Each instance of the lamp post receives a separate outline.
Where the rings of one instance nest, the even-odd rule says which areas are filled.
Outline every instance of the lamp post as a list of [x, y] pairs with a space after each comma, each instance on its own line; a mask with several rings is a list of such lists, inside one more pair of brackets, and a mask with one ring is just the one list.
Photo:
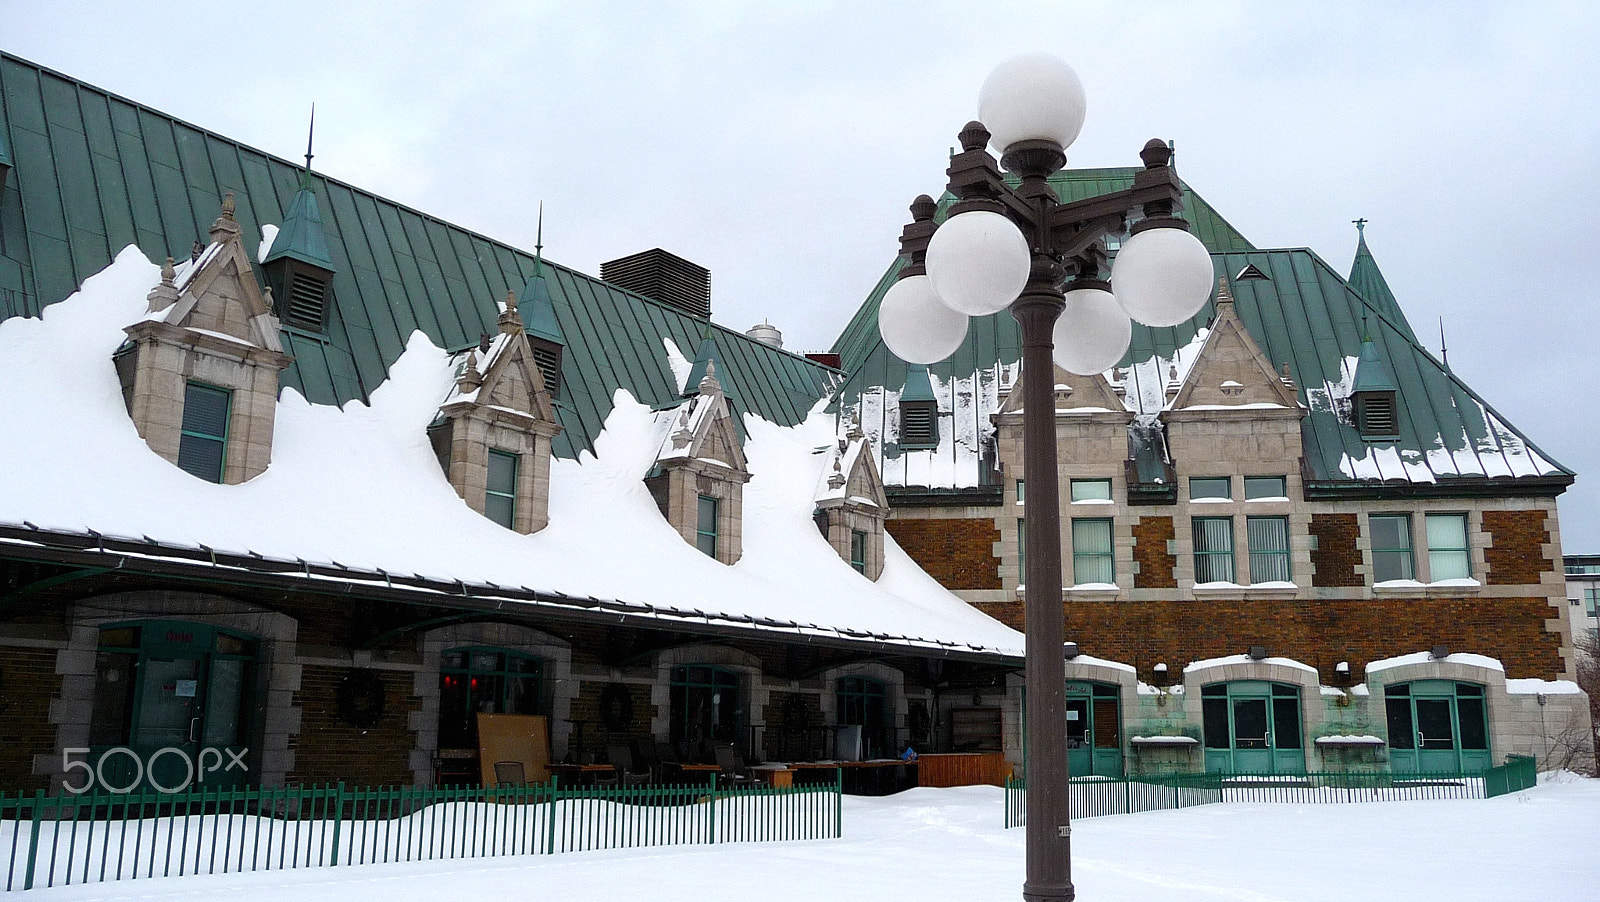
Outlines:
[[[1176, 325], [1196, 314], [1210, 296], [1213, 272], [1209, 254], [1180, 217], [1181, 190], [1166, 143], [1152, 139], [1139, 154], [1144, 164], [1129, 189], [1063, 203], [1047, 180], [1067, 163], [1065, 151], [1081, 129], [1086, 104], [1078, 76], [1064, 62], [1036, 53], [1006, 61], [989, 76], [979, 95], [979, 116], [959, 133], [962, 152], [951, 158], [947, 191], [956, 198], [943, 224], [935, 224], [936, 203], [924, 194], [911, 204], [913, 220], [901, 233], [901, 254], [910, 260], [879, 306], [880, 331], [890, 351], [912, 364], [932, 364], [952, 354], [966, 338], [968, 317], [1010, 309], [1021, 329], [1024, 467], [1030, 496], [1025, 571], [1026, 795], [1026, 901], [1071, 900], [1069, 775], [1066, 750], [1060, 503], [1055, 425], [1053, 364], [1082, 375], [1100, 374], [1120, 361], [1130, 344], [1131, 317], [1152, 326]], [[1132, 231], [1120, 249], [1107, 282], [1105, 235]], [[986, 148], [991, 144], [1001, 153], [1000, 167]], [[999, 167], [1016, 176], [1017, 185], [1008, 184]]]

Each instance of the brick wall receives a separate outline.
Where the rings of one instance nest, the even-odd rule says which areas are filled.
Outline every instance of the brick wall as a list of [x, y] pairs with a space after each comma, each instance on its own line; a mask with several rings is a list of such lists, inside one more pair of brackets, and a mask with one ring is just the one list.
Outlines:
[[1174, 574], [1176, 557], [1168, 553], [1168, 541], [1176, 538], [1173, 517], [1141, 517], [1133, 525], [1134, 547], [1134, 558], [1139, 568], [1134, 578], [1134, 588], [1177, 588], [1177, 583]]
[[1358, 515], [1354, 514], [1312, 514], [1309, 534], [1317, 538], [1317, 546], [1311, 553], [1311, 560], [1314, 567], [1313, 587], [1363, 587], [1366, 579], [1355, 569], [1362, 563], [1362, 555], [1357, 543], [1360, 531]]
[[886, 524], [889, 532], [915, 562], [945, 587], [953, 590], [1002, 588], [999, 572], [1000, 559], [994, 555], [993, 547], [1002, 537], [991, 519], [893, 519]]
[[384, 687], [384, 713], [377, 723], [365, 728], [350, 725], [338, 712], [337, 691], [341, 681], [351, 668], [308, 665], [303, 667], [301, 687], [294, 697], [302, 712], [301, 731], [293, 740], [296, 750], [295, 767], [286, 780], [291, 783], [344, 781], [364, 785], [410, 785], [415, 777], [410, 768], [410, 755], [417, 738], [408, 728], [409, 713], [420, 708], [420, 700], [413, 694], [414, 676], [410, 671], [374, 670]]
[[1551, 541], [1545, 526], [1546, 512], [1539, 510], [1510, 510], [1506, 511], [1483, 511], [1483, 529], [1491, 535], [1491, 542], [1485, 549], [1485, 559], [1488, 566], [1487, 583], [1491, 585], [1515, 585], [1538, 584], [1542, 573], [1554, 571], [1554, 564], [1545, 554], [1542, 545]]
[[56, 674], [56, 650], [8, 647], [0, 650], [0, 791], [47, 788], [48, 777], [32, 775], [33, 756], [51, 754], [55, 749], [56, 727], [49, 722], [50, 702], [60, 694], [60, 679]]
[[[1508, 678], [1558, 678], [1565, 668], [1559, 653], [1560, 636], [1543, 628], [1551, 610], [1546, 597], [1519, 598], [1404, 598], [1291, 601], [1260, 599], [1180, 601], [1069, 602], [1064, 605], [1067, 640], [1077, 641], [1085, 654], [1134, 664], [1145, 681], [1150, 681], [1155, 663], [1166, 663], [1174, 677], [1191, 661], [1244, 653], [1250, 645], [1265, 645], [1271, 655], [1286, 657], [1317, 667], [1325, 684], [1333, 684], [1336, 664], [1348, 660], [1357, 683], [1364, 678], [1360, 668], [1370, 661], [1426, 650], [1441, 642], [1455, 651], [1482, 654], [1502, 660]], [[974, 605], [1018, 630], [1023, 629], [1023, 606], [1019, 601]]]

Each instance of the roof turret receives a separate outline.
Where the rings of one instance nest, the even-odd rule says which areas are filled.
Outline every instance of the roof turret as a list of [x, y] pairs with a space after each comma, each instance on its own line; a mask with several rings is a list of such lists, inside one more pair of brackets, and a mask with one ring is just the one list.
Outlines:
[[333, 272], [337, 271], [331, 257], [330, 247], [324, 230], [317, 198], [311, 189], [309, 172], [302, 172], [299, 189], [294, 198], [287, 216], [282, 224], [269, 253], [262, 262], [267, 265], [278, 259], [288, 257]]
[[1398, 384], [1391, 368], [1372, 338], [1364, 317], [1363, 322], [1363, 336], [1358, 361], [1352, 382], [1352, 393], [1369, 392], [1398, 392]]

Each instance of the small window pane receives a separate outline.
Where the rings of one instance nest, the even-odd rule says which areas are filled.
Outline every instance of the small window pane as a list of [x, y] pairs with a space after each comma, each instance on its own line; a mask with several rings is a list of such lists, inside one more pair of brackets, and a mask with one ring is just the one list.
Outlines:
[[1111, 481], [1107, 479], [1072, 479], [1071, 484], [1071, 500], [1074, 502], [1104, 500], [1110, 501], [1112, 497]]
[[1274, 686], [1273, 711], [1273, 745], [1279, 749], [1298, 749], [1302, 747], [1300, 726], [1299, 697], [1281, 697]]
[[186, 385], [178, 458], [179, 467], [194, 476], [219, 484], [223, 477], [231, 396], [231, 391], [191, 382]]
[[1470, 564], [1468, 551], [1465, 514], [1429, 514], [1426, 518], [1426, 526], [1431, 580], [1464, 579], [1470, 577]]
[[1459, 723], [1460, 741], [1461, 748], [1471, 750], [1486, 750], [1488, 746], [1484, 702], [1481, 697], [1457, 697], [1457, 715]]
[[1255, 584], [1270, 582], [1288, 582], [1291, 578], [1288, 537], [1288, 518], [1276, 517], [1249, 517], [1247, 521], [1247, 535], [1249, 546], [1251, 582]]
[[1231, 477], [1198, 477], [1190, 479], [1190, 500], [1213, 499], [1231, 499]]
[[1020, 505], [1025, 504], [1025, 482], [1022, 478], [1015, 481], [1015, 491], [1016, 503]]
[[1110, 584], [1115, 582], [1113, 541], [1112, 536], [1113, 521], [1109, 519], [1072, 519], [1073, 575], [1076, 584]]
[[1204, 743], [1206, 748], [1225, 749], [1230, 748], [1230, 733], [1227, 700], [1224, 687], [1222, 697], [1206, 697], [1202, 699]]
[[1411, 712], [1411, 702], [1408, 696], [1394, 697], [1393, 687], [1390, 688], [1386, 702], [1388, 736], [1390, 748], [1396, 749], [1409, 750], [1414, 748], [1414, 730]]
[[1414, 579], [1414, 574], [1410, 534], [1410, 520], [1408, 515], [1373, 515], [1370, 520], [1374, 575], [1374, 582], [1405, 579]]
[[1244, 481], [1245, 500], [1287, 497], [1286, 477], [1280, 476], [1245, 476]]
[[506, 528], [514, 528], [517, 473], [519, 460], [517, 455], [491, 449], [488, 454], [488, 469], [485, 502], [485, 515], [493, 521]]
[[1193, 518], [1193, 537], [1196, 583], [1233, 582], [1234, 576], [1232, 517], [1215, 518]]
[[865, 573], [866, 567], [866, 552], [867, 538], [865, 533], [860, 531], [851, 531], [851, 565], [859, 572]]
[[697, 548], [708, 556], [716, 557], [717, 552], [718, 520], [718, 502], [716, 498], [700, 494], [698, 498], [697, 519]]
[[1026, 584], [1026, 527], [1024, 518], [1018, 518], [1017, 525], [1018, 583]]

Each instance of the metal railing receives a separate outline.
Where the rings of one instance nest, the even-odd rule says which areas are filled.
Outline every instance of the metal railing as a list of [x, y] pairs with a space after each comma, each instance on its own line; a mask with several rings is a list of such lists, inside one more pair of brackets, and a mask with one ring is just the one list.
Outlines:
[[0, 795], [0, 860], [5, 860], [5, 890], [144, 878], [439, 859], [538, 854], [680, 844], [783, 841], [841, 837], [841, 773], [829, 784], [776, 788], [764, 785], [718, 788], [714, 778], [697, 785], [567, 787], [550, 784], [477, 788], [298, 786], [196, 790], [178, 793]]
[[[1478, 773], [1317, 772], [1291, 775], [1208, 773], [1133, 776], [1121, 778], [1083, 777], [1070, 780], [1071, 813], [1076, 818], [1177, 809], [1219, 802], [1275, 802], [1321, 804], [1430, 799], [1481, 799], [1532, 786], [1536, 780], [1534, 760], [1510, 755], [1506, 765]], [[1005, 826], [1011, 828], [1025, 825], [1025, 779], [1011, 778], [1005, 786]]]

